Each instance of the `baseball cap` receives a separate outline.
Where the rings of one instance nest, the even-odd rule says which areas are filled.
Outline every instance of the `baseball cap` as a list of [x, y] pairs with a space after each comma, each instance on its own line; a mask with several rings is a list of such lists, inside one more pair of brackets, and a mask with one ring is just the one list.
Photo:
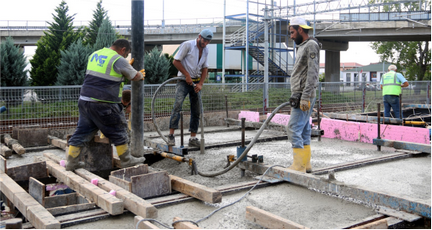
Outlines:
[[205, 29], [201, 31], [200, 34], [202, 38], [210, 40], [213, 38], [213, 32], [208, 29]]
[[290, 20], [290, 24], [289, 24], [290, 26], [297, 25], [305, 29], [311, 29], [314, 28], [310, 26], [310, 22], [309, 24], [304, 18], [299, 17], [295, 17]]

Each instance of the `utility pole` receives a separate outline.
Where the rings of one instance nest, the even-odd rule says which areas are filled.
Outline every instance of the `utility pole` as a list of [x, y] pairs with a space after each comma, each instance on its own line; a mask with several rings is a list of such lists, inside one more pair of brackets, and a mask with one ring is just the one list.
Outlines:
[[264, 20], [264, 79], [263, 108], [263, 114], [267, 114], [267, 111], [269, 103], [268, 99], [269, 99], [268, 95], [269, 81], [269, 42], [268, 36], [269, 38], [268, 31], [268, 23], [270, 20], [268, 16], [268, 9], [266, 4], [265, 8], [264, 17], [263, 22]]
[[[131, 125], [132, 129], [131, 136], [131, 154], [136, 157], [142, 157], [144, 154], [143, 144], [144, 140], [144, 80], [142, 81], [132, 81], [132, 103], [131, 101], [132, 108]], [[131, 15], [132, 31], [132, 56], [135, 60], [132, 66], [137, 70], [144, 69], [144, 0], [132, 0], [131, 5], [132, 11]]]

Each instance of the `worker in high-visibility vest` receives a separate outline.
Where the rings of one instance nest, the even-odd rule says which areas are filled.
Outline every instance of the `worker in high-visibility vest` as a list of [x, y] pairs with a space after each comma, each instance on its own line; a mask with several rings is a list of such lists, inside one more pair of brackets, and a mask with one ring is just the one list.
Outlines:
[[383, 96], [384, 108], [384, 117], [391, 117], [390, 110], [393, 109], [394, 117], [397, 118], [403, 118], [403, 114], [400, 111], [400, 102], [401, 88], [410, 86], [408, 82], [401, 73], [396, 72], [398, 68], [394, 65], [390, 65], [387, 69], [390, 71], [383, 75], [380, 82]]

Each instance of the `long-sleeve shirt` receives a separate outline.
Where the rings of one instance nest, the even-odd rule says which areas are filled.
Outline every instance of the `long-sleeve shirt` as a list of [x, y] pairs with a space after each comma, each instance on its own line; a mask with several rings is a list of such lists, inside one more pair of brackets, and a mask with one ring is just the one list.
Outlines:
[[298, 46], [296, 58], [293, 70], [290, 81], [291, 85], [291, 93], [302, 93], [301, 100], [306, 100], [310, 101], [311, 99], [316, 97], [316, 88], [318, 83], [319, 73], [319, 60], [320, 50], [321, 44], [314, 38], [309, 38]]

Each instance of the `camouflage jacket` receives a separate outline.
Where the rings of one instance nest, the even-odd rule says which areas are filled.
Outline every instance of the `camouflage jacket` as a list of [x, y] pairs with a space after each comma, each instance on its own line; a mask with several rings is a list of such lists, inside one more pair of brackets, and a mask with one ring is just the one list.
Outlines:
[[306, 100], [310, 101], [311, 99], [316, 97], [316, 88], [318, 84], [319, 75], [319, 60], [321, 44], [316, 38], [310, 38], [298, 45], [296, 54], [296, 58], [295, 62], [291, 76], [290, 82], [291, 86], [291, 93], [302, 93], [301, 100]]

